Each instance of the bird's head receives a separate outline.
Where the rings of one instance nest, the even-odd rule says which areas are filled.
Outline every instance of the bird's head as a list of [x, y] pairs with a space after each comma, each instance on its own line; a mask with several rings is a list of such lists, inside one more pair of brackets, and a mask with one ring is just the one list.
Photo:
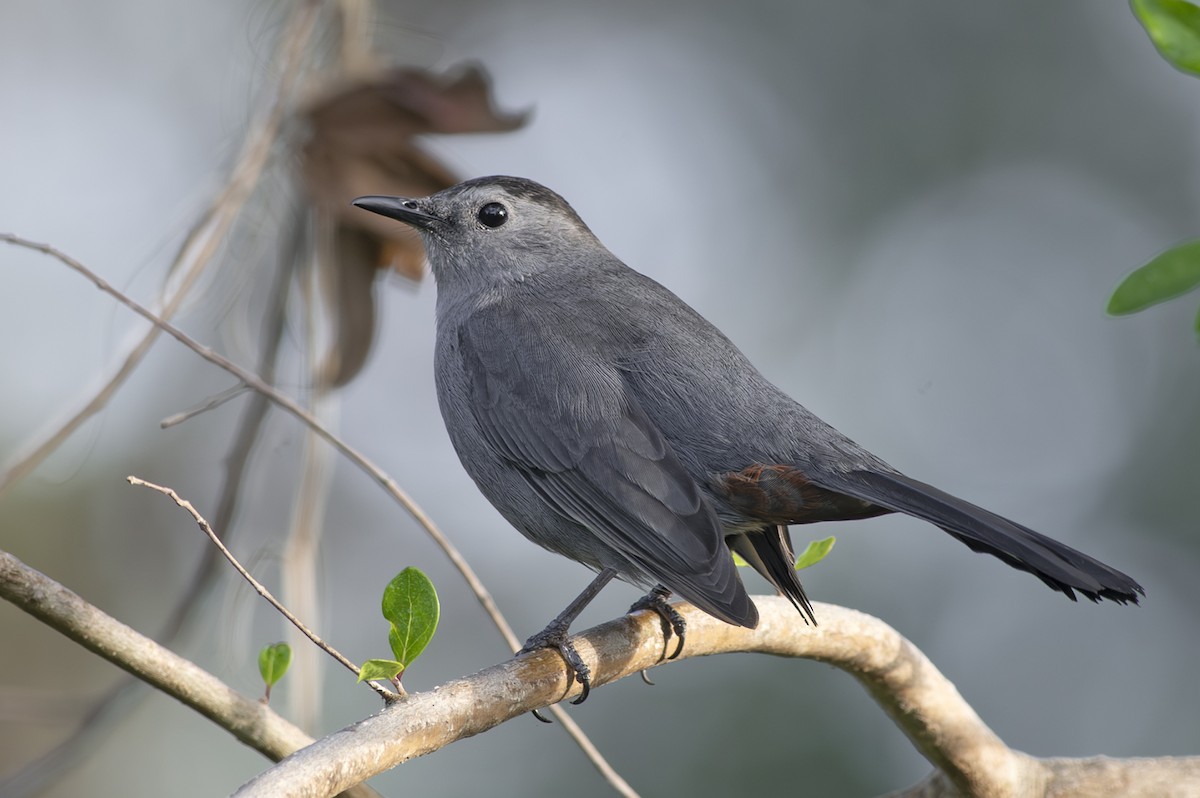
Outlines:
[[554, 191], [528, 179], [504, 176], [475, 178], [424, 198], [365, 196], [354, 200], [353, 205], [413, 226], [421, 235], [440, 291], [452, 286], [479, 287], [528, 278], [550, 268], [569, 268], [586, 259], [587, 252], [607, 252], [568, 203]]

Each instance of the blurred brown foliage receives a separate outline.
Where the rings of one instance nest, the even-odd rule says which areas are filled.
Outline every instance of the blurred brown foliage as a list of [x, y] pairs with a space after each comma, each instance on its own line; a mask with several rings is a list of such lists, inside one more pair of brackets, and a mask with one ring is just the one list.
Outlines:
[[320, 366], [319, 381], [336, 387], [351, 380], [365, 363], [373, 341], [376, 314], [373, 293], [375, 278], [383, 269], [391, 269], [410, 280], [419, 281], [424, 273], [424, 253], [418, 236], [406, 227], [351, 207], [351, 199], [368, 194], [424, 196], [456, 184], [460, 178], [423, 148], [415, 137], [428, 133], [475, 133], [511, 131], [525, 124], [529, 113], [502, 113], [493, 106], [490, 80], [480, 65], [468, 64], [441, 75], [410, 68], [393, 68], [339, 84], [323, 92], [300, 113], [311, 131], [302, 151], [300, 170], [302, 183], [314, 215], [321, 292], [332, 323], [332, 343]]

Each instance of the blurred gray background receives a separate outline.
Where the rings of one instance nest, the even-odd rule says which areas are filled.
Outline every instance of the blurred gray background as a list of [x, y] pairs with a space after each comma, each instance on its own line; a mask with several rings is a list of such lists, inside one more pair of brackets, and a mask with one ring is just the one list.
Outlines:
[[[435, 138], [429, 146], [464, 176], [504, 172], [535, 178], [562, 192], [615, 254], [672, 288], [725, 331], [772, 378], [818, 414], [902, 470], [1061, 539], [1136, 576], [1148, 590], [1142, 608], [1074, 605], [1030, 577], [969, 551], [931, 526], [896, 517], [796, 531], [798, 540], [837, 534], [833, 555], [805, 576], [811, 597], [875, 613], [918, 644], [1008, 745], [1036, 755], [1167, 755], [1200, 751], [1199, 596], [1200, 352], [1190, 331], [1195, 296], [1119, 321], [1102, 311], [1120, 277], [1165, 247], [1199, 232], [1200, 84], [1163, 63], [1124, 3], [1048, 2], [544, 2], [411, 2], [386, 5], [379, 38], [399, 62], [440, 68], [476, 58], [491, 71], [502, 107], [535, 109], [530, 125], [512, 135]], [[0, 228], [62, 247], [135, 296], [152, 300], [183, 232], [223, 180], [252, 112], [286, 4], [128, 0], [89, 5], [53, 0], [0, 10]], [[683, 662], [658, 671], [654, 689], [632, 679], [604, 688], [572, 712], [621, 773], [645, 795], [870, 795], [914, 783], [930, 768], [849, 676], [817, 664], [744, 655]], [[165, 432], [157, 421], [229, 385], [232, 380], [165, 340], [107, 410], [0, 504], [0, 545], [142, 631], [155, 630], [204, 545], [199, 532], [161, 497], [124, 485], [127, 472], [172, 485], [204, 511], [214, 502], [223, 457], [243, 399]], [[585, 584], [590, 574], [523, 541], [478, 495], [447, 444], [431, 386], [434, 285], [408, 291], [396, 279], [385, 285], [378, 350], [339, 402], [342, 434], [392, 474], [463, 547], [521, 635], [538, 630]], [[504, 645], [446, 562], [403, 513], [364, 475], [339, 462], [322, 555], [326, 613], [313, 624], [354, 660], [386, 655], [386, 628], [377, 611], [381, 587], [406, 564], [424, 568], [442, 592], [443, 628], [404, 682], [421, 690], [505, 658]], [[126, 312], [54, 261], [9, 247], [0, 251], [0, 454], [62, 420], [144, 328]], [[49, 794], [204, 795], [228, 793], [267, 762], [172, 700], [151, 695]], [[11, 772], [68, 733], [80, 710], [117, 672], [5, 604], [0, 614], [0, 775]], [[385, 794], [608, 796], [608, 788], [560, 731], [522, 718], [376, 779]], [[259, 692], [254, 653], [281, 635], [281, 622], [230, 578], [210, 599], [182, 650], [247, 693]], [[256, 460], [238, 551], [271, 583], [301, 445], [298, 425], [278, 413]], [[338, 672], [327, 676], [325, 732], [377, 710], [374, 696]], [[198, 302], [181, 323], [209, 341], [229, 340], [244, 321]], [[584, 616], [579, 629], [621, 613], [637, 593], [614, 586]], [[270, 244], [248, 239], [225, 258], [252, 270]], [[268, 195], [255, 204], [267, 222], [274, 215]]]

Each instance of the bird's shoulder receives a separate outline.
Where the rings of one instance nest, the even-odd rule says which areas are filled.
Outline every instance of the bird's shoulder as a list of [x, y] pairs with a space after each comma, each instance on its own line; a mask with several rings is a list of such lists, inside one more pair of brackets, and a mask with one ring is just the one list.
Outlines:
[[572, 314], [552, 303], [530, 301], [528, 297], [511, 296], [477, 305], [468, 313], [458, 314], [453, 325], [440, 329], [436, 364], [440, 396], [445, 400], [450, 396], [484, 426], [546, 428], [599, 434], [617, 423], [628, 403], [627, 391], [613, 348], [598, 340], [604, 329], [586, 323], [587, 314]]

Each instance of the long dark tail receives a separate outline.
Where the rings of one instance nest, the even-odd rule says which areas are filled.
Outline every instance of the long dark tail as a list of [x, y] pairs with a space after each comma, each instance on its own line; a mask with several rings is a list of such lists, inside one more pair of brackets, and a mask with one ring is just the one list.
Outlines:
[[1052, 588], [1075, 600], [1075, 590], [1094, 602], [1105, 598], [1119, 603], [1136, 602], [1145, 590], [1131, 577], [1057, 541], [928, 485], [900, 474], [871, 471], [852, 471], [847, 473], [810, 478], [819, 486], [855, 497], [883, 507], [929, 521], [964, 543], [974, 551], [987, 553], [997, 557], [1015, 568], [1032, 573]]
[[807, 622], [815, 626], [817, 622], [810, 602], [800, 582], [794, 566], [796, 561], [787, 527], [782, 525], [770, 525], [758, 530], [730, 537], [728, 541], [731, 549], [736, 552], [793, 604]]

